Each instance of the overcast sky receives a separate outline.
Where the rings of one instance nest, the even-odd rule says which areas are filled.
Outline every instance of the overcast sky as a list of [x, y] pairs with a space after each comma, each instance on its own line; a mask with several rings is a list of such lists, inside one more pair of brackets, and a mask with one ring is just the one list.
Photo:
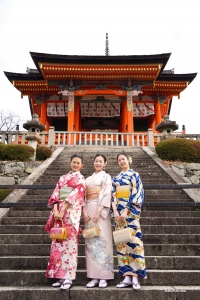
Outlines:
[[[0, 109], [5, 111], [9, 110], [18, 113], [24, 121], [31, 118], [27, 97], [21, 99], [20, 94], [5, 77], [3, 71], [26, 73], [26, 67], [36, 68], [28, 52], [35, 52], [72, 55], [105, 55], [105, 37], [107, 31], [109, 35], [110, 55], [145, 55], [167, 53], [172, 53], [165, 70], [175, 68], [175, 73], [179, 74], [200, 72], [200, 40], [199, 36], [200, 20], [200, 0], [194, 0], [138, 0], [70, 0], [0, 0]], [[200, 133], [200, 101], [199, 97], [200, 83], [200, 74], [194, 80], [185, 91], [181, 93], [181, 98], [174, 97], [170, 116], [171, 120], [176, 121], [179, 125], [179, 132], [185, 124], [187, 133]]]

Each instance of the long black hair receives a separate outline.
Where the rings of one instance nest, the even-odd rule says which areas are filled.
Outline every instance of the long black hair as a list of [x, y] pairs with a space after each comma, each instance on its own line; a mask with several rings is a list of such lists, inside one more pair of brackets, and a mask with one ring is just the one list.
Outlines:
[[83, 163], [83, 157], [82, 156], [78, 154], [75, 154], [71, 156], [70, 161], [70, 162], [74, 159], [72, 158], [77, 158], [81, 159], [82, 165]]
[[104, 159], [104, 163], [108, 162], [107, 161], [107, 159], [105, 155], [98, 153], [97, 153], [94, 158], [94, 160], [98, 157], [100, 156], [101, 157]]
[[121, 155], [125, 156], [129, 161], [129, 158], [127, 154], [124, 152], [122, 152], [117, 155], [117, 160], [118, 162], [118, 157]]

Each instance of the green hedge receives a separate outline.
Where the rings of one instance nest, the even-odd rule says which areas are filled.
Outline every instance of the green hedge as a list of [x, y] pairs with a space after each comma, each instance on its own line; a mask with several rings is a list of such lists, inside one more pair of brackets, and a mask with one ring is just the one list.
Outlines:
[[175, 139], [169, 139], [163, 140], [157, 144], [155, 148], [156, 152], [157, 153], [159, 158], [163, 160], [174, 161], [191, 162], [200, 163], [200, 141], [187, 139], [177, 138]]
[[36, 148], [36, 160], [44, 160], [50, 157], [51, 157], [52, 153], [52, 151], [49, 147], [45, 146], [40, 146]]
[[27, 161], [34, 155], [34, 148], [27, 145], [7, 144], [0, 147], [0, 160], [2, 160]]
[[1, 202], [14, 190], [11, 189], [0, 189], [0, 202]]

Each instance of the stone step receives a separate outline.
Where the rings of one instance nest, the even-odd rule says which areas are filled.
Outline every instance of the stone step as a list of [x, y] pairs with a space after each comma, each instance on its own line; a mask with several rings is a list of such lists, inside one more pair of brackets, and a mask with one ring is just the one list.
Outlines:
[[[169, 195], [167, 200], [165, 197], [164, 199], [160, 197], [150, 198], [145, 198], [145, 204], [147, 205], [149, 203], [169, 203], [169, 202], [174, 203], [190, 203], [194, 202], [192, 200], [187, 198], [181, 199], [177, 197], [178, 198], [171, 198]], [[37, 199], [33, 198], [35, 199], [28, 198], [30, 199], [23, 199], [19, 202], [24, 205], [21, 207], [26, 209], [26, 202], [28, 205], [27, 204], [27, 208], [30, 203], [44, 203], [44, 206], [42, 207], [47, 207], [49, 197], [48, 199], [43, 198], [43, 196], [38, 196]], [[38, 209], [40, 209], [40, 206], [38, 206]]]
[[[151, 233], [158, 234], [198, 234], [200, 231], [200, 225], [189, 225], [191, 226], [185, 225], [144, 225], [143, 224], [142, 229], [143, 234], [153, 234]], [[28, 235], [35, 234], [43, 234], [45, 233], [44, 229], [44, 225], [25, 225], [27, 226], [21, 225], [17, 225], [10, 224], [6, 225], [0, 225], [0, 234], [30, 234]]]
[[[192, 217], [171, 217], [173, 218], [167, 217], [161, 217], [163, 218], [157, 217], [141, 217], [140, 220], [141, 225], [169, 225], [167, 224], [174, 225], [200, 225], [200, 218]], [[46, 217], [36, 217], [38, 218], [30, 217], [6, 217], [2, 220], [2, 224], [22, 224], [26, 225], [31, 224], [44, 224], [44, 226], [47, 220]]]
[[[12, 209], [8, 212], [8, 216], [11, 217], [48, 217], [49, 215], [49, 211], [51, 210], [45, 211], [21, 211], [13, 209]], [[155, 212], [153, 216], [156, 217], [185, 217], [185, 211], [176, 211], [178, 212], [164, 211], [162, 212], [158, 211], [160, 212]], [[200, 218], [200, 211], [192, 211], [187, 213], [187, 217], [195, 217]], [[142, 211], [141, 216], [144, 217], [152, 217], [152, 213], [148, 211]]]
[[[198, 234], [177, 234], [159, 234], [143, 234], [143, 240], [145, 245], [154, 243], [157, 244], [189, 244], [193, 244], [197, 243], [200, 244], [200, 235]], [[49, 237], [49, 234], [35, 234], [30, 236], [29, 234], [0, 234], [0, 244], [37, 244], [41, 243], [42, 244], [46, 244], [51, 243], [51, 241]], [[81, 234], [79, 242], [84, 244], [84, 239], [82, 235]]]
[[[152, 256], [156, 254], [156, 256], [192, 256], [199, 256], [200, 252], [200, 244], [192, 244], [188, 245], [184, 244], [145, 244], [145, 255], [150, 256]], [[50, 243], [46, 244], [0, 244], [0, 252], [2, 256], [11, 256], [9, 255], [21, 256], [22, 254], [25, 256], [30, 256], [36, 255], [45, 256], [49, 255], [50, 251]], [[79, 244], [79, 255], [81, 256], [85, 255], [85, 245], [83, 244]], [[114, 252], [115, 254], [115, 249]]]
[[[172, 257], [168, 256], [145, 256], [146, 260], [147, 270], [154, 269], [163, 269], [170, 270], [168, 269], [187, 270], [200, 270], [200, 256], [176, 256]], [[0, 256], [0, 270], [30, 270], [38, 269], [39, 270], [44, 270], [46, 269], [49, 256]], [[78, 269], [86, 269], [86, 263], [85, 256], [78, 256]], [[114, 266], [117, 270], [117, 258], [118, 257], [114, 256]]]
[[[167, 286], [160, 286], [156, 285], [152, 286], [145, 285], [147, 286], [142, 286], [137, 295], [137, 300], [151, 300], [156, 299], [163, 300], [173, 300], [177, 299], [184, 300], [191, 300], [198, 299], [200, 291], [200, 286], [175, 286], [171, 287]], [[129, 300], [133, 298], [134, 291], [131, 287], [120, 289], [115, 288], [110, 282], [107, 289], [99, 289], [98, 287], [91, 289], [89, 289], [83, 286], [74, 286], [69, 290], [65, 290], [65, 300], [81, 300], [85, 299], [90, 300], [103, 300], [107, 299], [116, 300]], [[44, 285], [36, 286], [14, 286], [6, 287], [2, 286], [0, 290], [0, 299], [9, 300], [14, 300], [16, 299], [25, 300], [29, 299], [34, 300], [47, 300], [51, 299], [56, 300], [61, 300], [63, 293], [60, 289], [52, 288], [49, 283]]]
[[[178, 195], [188, 197], [184, 191], [177, 189], [168, 189], [158, 190], [160, 189], [155, 190], [145, 189], [145, 196], [150, 195], [154, 196], [159, 195]], [[52, 193], [54, 189], [30, 189], [26, 192], [28, 193], [22, 198], [27, 197], [34, 195], [45, 195], [43, 196], [49, 195], [49, 197]], [[39, 185], [37, 182], [34, 184]], [[55, 185], [56, 187], [56, 184]]]
[[[146, 280], [141, 279], [140, 281], [141, 285], [161, 285], [159, 286], [166, 285], [170, 286], [179, 285], [183, 286], [186, 285], [194, 286], [199, 285], [200, 279], [200, 270], [148, 270], [148, 276]], [[1, 270], [0, 277], [0, 285], [3, 286], [10, 286], [8, 285], [15, 286], [26, 286], [24, 285], [32, 286], [39, 285], [48, 284], [52, 282], [52, 280], [45, 277], [45, 270]], [[86, 270], [77, 270], [77, 274], [76, 279], [73, 283], [75, 287], [78, 285], [84, 286], [87, 284], [88, 280], [86, 276]], [[116, 269], [114, 273], [115, 279], [110, 281], [110, 285], [116, 285], [121, 279]]]
[[[160, 176], [156, 176], [158, 177], [151, 178], [147, 177], [145, 178], [141, 178], [141, 179], [144, 185], [145, 184], [163, 184], [163, 178]], [[47, 178], [45, 177], [40, 179], [36, 182], [39, 184], [53, 184], [57, 182], [59, 178], [56, 179], [52, 178]], [[169, 179], [166, 178], [165, 180], [165, 184], [172, 184], [174, 183], [173, 180]]]

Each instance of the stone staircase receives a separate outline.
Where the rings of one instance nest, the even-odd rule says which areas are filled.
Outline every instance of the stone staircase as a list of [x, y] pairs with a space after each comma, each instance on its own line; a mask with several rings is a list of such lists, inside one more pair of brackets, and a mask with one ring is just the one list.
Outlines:
[[[200, 299], [200, 215], [194, 208], [152, 206], [144, 208], [141, 214], [141, 224], [144, 242], [148, 276], [147, 280], [140, 280], [142, 287], [137, 293], [132, 288], [118, 289], [114, 287], [120, 280], [117, 269], [117, 260], [115, 256], [115, 279], [109, 282], [108, 289], [85, 289], [87, 281], [85, 268], [84, 245], [84, 238], [80, 236], [79, 254], [77, 278], [71, 291], [63, 291], [51, 287], [51, 281], [44, 276], [50, 249], [51, 240], [44, 230], [44, 225], [49, 215], [49, 209], [38, 207], [19, 207], [11, 209], [6, 217], [1, 220], [0, 231], [0, 299], [9, 300], [13, 299], [28, 300], [39, 300], [60, 299], [64, 296], [65, 300], [70, 299], [74, 300], [119, 299], [129, 300], [133, 297], [137, 297], [137, 300], [144, 299], [166, 300]], [[140, 148], [129, 148], [129, 152], [133, 160], [132, 167], [139, 173], [144, 184], [170, 184], [175, 182]], [[59, 177], [69, 171], [70, 157], [75, 151], [71, 148], [64, 150], [37, 181], [36, 184], [56, 184]], [[189, 202], [194, 201], [182, 190], [145, 190], [145, 202]], [[75, 152], [80, 152], [84, 158], [84, 168], [82, 172], [87, 178], [93, 171], [93, 158], [98, 149], [91, 148], [89, 149], [77, 148]], [[47, 202], [52, 190], [29, 190], [27, 194], [21, 198], [20, 202]], [[115, 159], [120, 150], [116, 148], [110, 150], [104, 148], [101, 152], [107, 155], [108, 161], [106, 171], [112, 176], [120, 172]]]

